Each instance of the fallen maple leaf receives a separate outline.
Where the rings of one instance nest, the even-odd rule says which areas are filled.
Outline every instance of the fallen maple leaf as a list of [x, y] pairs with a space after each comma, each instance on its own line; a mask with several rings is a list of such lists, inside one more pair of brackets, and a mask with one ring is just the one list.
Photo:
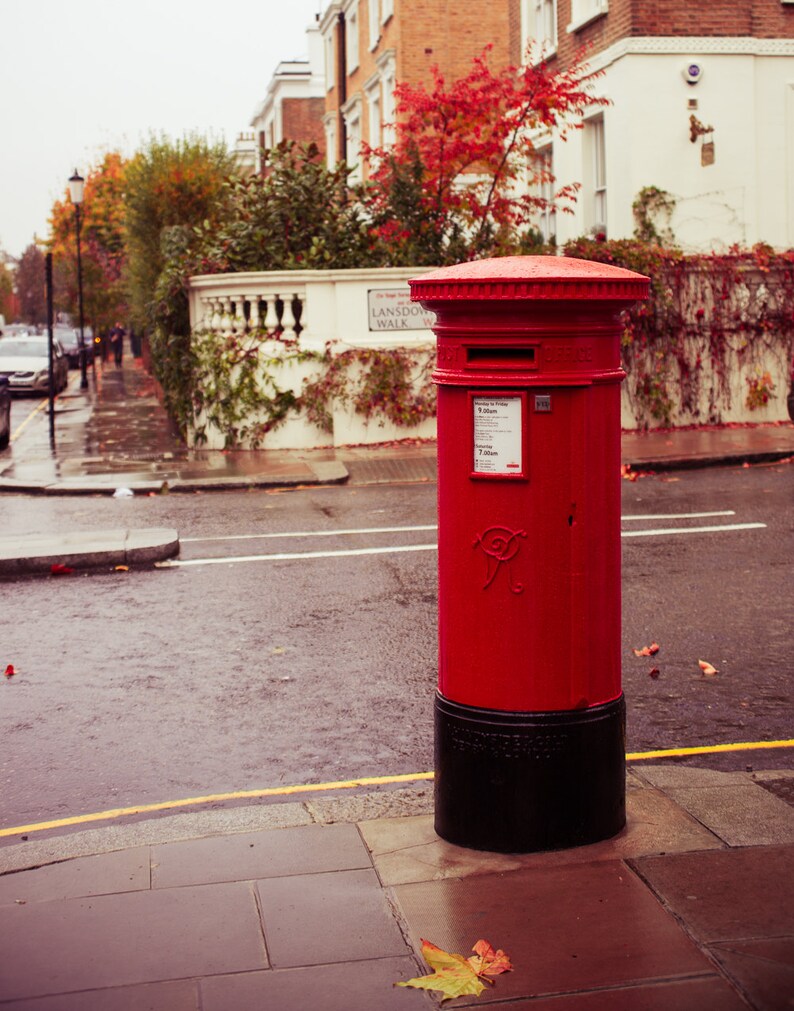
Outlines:
[[650, 646], [646, 646], [639, 650], [637, 649], [632, 649], [636, 657], [647, 657], [655, 655], [660, 650], [660, 646], [654, 641]]
[[70, 567], [59, 563], [56, 563], [51, 566], [51, 571], [50, 569], [52, 575], [65, 575], [72, 574], [74, 570]]
[[699, 660], [698, 663], [704, 675], [715, 675], [719, 673], [718, 669], [708, 662], [703, 660]]
[[657, 679], [660, 675], [660, 669], [657, 667], [653, 667], [649, 672], [649, 676], [654, 679]]
[[124, 572], [128, 572], [129, 570], [129, 566], [125, 565], [117, 565], [114, 567], [114, 571]]
[[15, 668], [14, 668], [13, 664], [8, 664], [6, 668], [4, 673], [6, 678], [10, 678], [16, 674]]
[[491, 977], [513, 969], [507, 955], [501, 950], [495, 950], [489, 942], [481, 939], [474, 946], [475, 955], [465, 959], [462, 955], [447, 952], [422, 938], [422, 956], [435, 971], [428, 975], [397, 983], [396, 986], [435, 990], [443, 994], [442, 1001], [465, 995], [479, 995], [485, 988], [485, 982], [492, 983]]

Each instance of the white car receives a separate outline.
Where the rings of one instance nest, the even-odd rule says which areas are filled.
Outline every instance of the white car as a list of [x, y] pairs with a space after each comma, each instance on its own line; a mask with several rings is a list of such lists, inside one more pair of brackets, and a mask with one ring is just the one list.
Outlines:
[[[7, 377], [10, 391], [47, 393], [49, 388], [49, 370], [48, 341], [46, 336], [25, 336], [0, 338], [0, 376]], [[54, 387], [56, 392], [62, 391], [68, 383], [68, 362], [60, 341], [53, 340], [53, 359]]]

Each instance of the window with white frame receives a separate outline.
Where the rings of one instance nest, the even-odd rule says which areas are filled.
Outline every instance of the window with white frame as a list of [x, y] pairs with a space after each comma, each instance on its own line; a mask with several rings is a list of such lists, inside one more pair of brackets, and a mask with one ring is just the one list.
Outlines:
[[607, 226], [607, 192], [605, 135], [603, 115], [585, 121], [583, 141], [585, 162], [584, 169], [585, 184], [587, 188], [585, 208], [586, 226], [594, 231], [606, 234]]
[[368, 4], [369, 22], [369, 46], [370, 50], [375, 49], [380, 37], [380, 22], [379, 18], [380, 12], [380, 0], [369, 0]]
[[382, 142], [382, 119], [381, 96], [381, 82], [378, 78], [366, 91], [368, 111], [368, 141], [370, 146], [374, 148], [380, 146]]
[[524, 50], [530, 45], [534, 61], [555, 53], [557, 46], [557, 0], [523, 0], [522, 9], [522, 34]]
[[334, 113], [324, 118], [324, 127], [326, 143], [326, 164], [329, 169], [333, 169], [337, 161], [337, 140], [336, 117]]
[[396, 86], [396, 71], [394, 55], [390, 52], [385, 59], [378, 61], [381, 73], [381, 144], [387, 148], [395, 143], [395, 132], [394, 125], [396, 117], [394, 94], [394, 90]]
[[568, 27], [569, 32], [575, 30], [583, 26], [595, 18], [607, 12], [609, 8], [609, 0], [571, 0], [571, 23]]
[[361, 158], [361, 144], [362, 140], [361, 121], [361, 104], [360, 99], [345, 108], [344, 115], [346, 138], [346, 148], [345, 159], [348, 166], [352, 169], [349, 178], [352, 183], [361, 182], [363, 177]]
[[330, 91], [334, 88], [335, 80], [334, 38], [332, 30], [324, 38], [325, 73], [326, 85], [326, 90]]
[[381, 0], [381, 14], [382, 24], [385, 24], [393, 15], [394, 9], [393, 0]]
[[358, 3], [353, 3], [346, 13], [345, 18], [346, 67], [347, 74], [352, 73], [359, 65], [359, 34]]
[[555, 191], [553, 169], [553, 149], [551, 143], [547, 146], [536, 150], [536, 170], [538, 174], [538, 195], [544, 200], [544, 205], [540, 208], [537, 226], [543, 237], [544, 242], [548, 243], [556, 239], [557, 230], [556, 223], [556, 209], [554, 203], [554, 195]]

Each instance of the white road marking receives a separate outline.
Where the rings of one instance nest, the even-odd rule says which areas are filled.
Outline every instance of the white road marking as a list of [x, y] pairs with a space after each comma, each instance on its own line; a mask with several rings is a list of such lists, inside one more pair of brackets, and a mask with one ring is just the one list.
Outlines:
[[291, 560], [300, 560], [322, 558], [349, 557], [356, 556], [423, 551], [437, 551], [437, 544], [390, 546], [372, 548], [351, 549], [345, 550], [270, 554], [265, 555], [233, 556], [215, 558], [180, 560], [168, 560], [155, 563], [155, 567], [166, 568], [208, 564], [229, 564], [242, 562]]
[[657, 529], [624, 531], [620, 532], [622, 537], [635, 537], [662, 536], [682, 534], [703, 533], [725, 532], [765, 528], [766, 524], [760, 523], [751, 523], [729, 524], [695, 527], [656, 528]]
[[[295, 531], [213, 536], [207, 537], [186, 537], [180, 539], [181, 543], [195, 543], [282, 538], [297, 538], [362, 535], [410, 532], [423, 532], [437, 530], [437, 524], [419, 525], [304, 531]], [[621, 521], [650, 521], [682, 519], [694, 519], [736, 515], [733, 510], [703, 512], [638, 515], [622, 516]]]
[[[168, 560], [155, 563], [156, 568], [170, 568], [203, 565], [264, 561], [285, 561], [349, 557], [437, 550], [437, 544], [419, 544], [352, 549], [343, 549], [332, 551], [297, 552], [180, 560]], [[634, 537], [667, 536], [682, 534], [730, 532], [766, 528], [766, 523], [744, 523], [694, 527], [677, 527], [643, 530], [623, 531], [620, 537]]]
[[192, 543], [231, 540], [247, 540], [277, 538], [297, 538], [335, 536], [342, 536], [407, 532], [428, 531], [437, 530], [437, 524], [430, 524], [426, 525], [401, 526], [331, 530], [324, 530], [266, 533], [233, 535], [222, 535], [210, 537], [184, 538], [180, 539], [182, 543]]
[[682, 519], [695, 519], [735, 515], [735, 511], [731, 510], [726, 510], [722, 511], [717, 511], [684, 513], [625, 515], [620, 517], [622, 521], [652, 521], [671, 519], [669, 520]]

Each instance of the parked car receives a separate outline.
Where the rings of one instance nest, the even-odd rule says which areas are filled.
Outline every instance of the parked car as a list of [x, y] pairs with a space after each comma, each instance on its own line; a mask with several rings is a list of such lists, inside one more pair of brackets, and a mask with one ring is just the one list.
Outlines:
[[[58, 338], [63, 346], [67, 357], [68, 363], [71, 368], [78, 368], [80, 364], [80, 332], [78, 328], [64, 328], [56, 327], [53, 335]], [[93, 362], [96, 350], [96, 345], [91, 327], [84, 329], [84, 338], [86, 354], [86, 362], [89, 366]]]
[[10, 416], [11, 398], [9, 388], [8, 380], [5, 376], [0, 376], [0, 451], [8, 447], [10, 440], [10, 431], [11, 425]]
[[[49, 367], [48, 340], [46, 336], [25, 336], [0, 339], [0, 376], [7, 377], [10, 391], [48, 392], [49, 386]], [[68, 383], [68, 362], [63, 347], [57, 339], [53, 341], [54, 386], [56, 392], [62, 391]]]

